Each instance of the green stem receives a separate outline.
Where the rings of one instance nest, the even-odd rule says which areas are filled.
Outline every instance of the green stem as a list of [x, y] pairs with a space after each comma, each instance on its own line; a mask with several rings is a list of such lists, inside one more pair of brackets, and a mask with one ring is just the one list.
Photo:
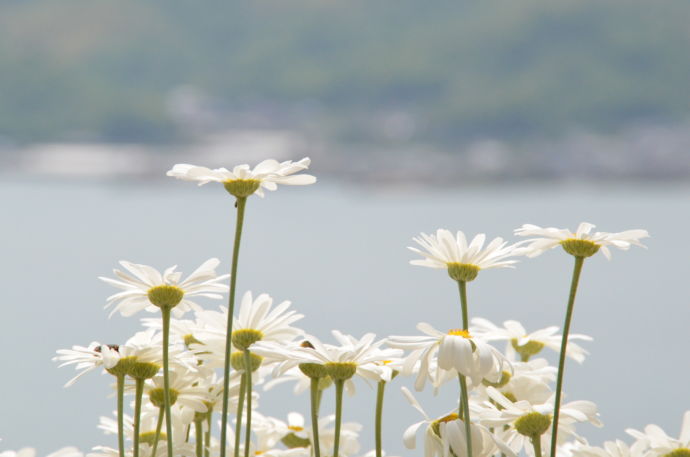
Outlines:
[[585, 257], [575, 256], [575, 262], [572, 276], [571, 285], [562, 338], [559, 361], [553, 418], [552, 433], [550, 452], [551, 457], [556, 457], [557, 437], [558, 425], [562, 390], [563, 378], [568, 337], [572, 318], [573, 311], [580, 275]]
[[244, 457], [249, 457], [251, 434], [252, 404], [252, 376], [251, 355], [249, 350], [245, 348], [244, 352], [245, 375], [247, 379], [246, 383], [247, 411]]
[[203, 421], [198, 419], [195, 423], [195, 433], [196, 453], [196, 457], [203, 457]]
[[141, 378], [135, 378], [135, 401], [134, 424], [134, 435], [133, 444], [134, 448], [133, 453], [133, 457], [139, 457], [139, 450], [140, 428], [141, 414], [143, 393], [144, 389], [144, 383], [145, 379]]
[[535, 457], [542, 457], [541, 442], [541, 436], [533, 436], [531, 439], [533, 446], [535, 454]]
[[383, 457], [382, 448], [382, 424], [383, 408], [384, 394], [386, 383], [384, 380], [378, 382], [377, 391], [376, 403], [375, 422], [375, 437], [376, 453], [376, 457]]
[[159, 407], [159, 412], [154, 439], [152, 452], [151, 457], [155, 457], [156, 456], [158, 444], [162, 427], [163, 420], [165, 412], [163, 406]]
[[312, 448], [314, 452], [314, 457], [320, 457], [319, 424], [318, 426], [319, 405], [320, 401], [319, 378], [311, 378], [310, 393], [311, 412], [312, 432], [313, 436], [312, 441]]
[[243, 417], [243, 408], [245, 399], [246, 385], [246, 376], [243, 374], [240, 381], [240, 387], [236, 417], [235, 440], [234, 457], [239, 457], [240, 444], [241, 438], [242, 423]]
[[235, 236], [232, 259], [229, 298], [227, 326], [225, 350], [224, 377], [223, 400], [221, 423], [221, 432], [220, 457], [225, 457], [226, 453], [227, 431], [227, 421], [229, 401], [228, 400], [230, 375], [230, 365], [231, 345], [232, 327], [234, 310], [238, 260], [245, 208], [246, 204], [246, 197], [237, 197], [236, 201], [237, 213]]
[[161, 307], [162, 317], [162, 323], [163, 339], [162, 343], [163, 355], [164, 392], [164, 398], [166, 429], [167, 446], [168, 456], [174, 456], [173, 443], [173, 438], [171, 410], [170, 391], [169, 362], [169, 346], [170, 318], [171, 308], [166, 306]]
[[[470, 415], [468, 392], [465, 376], [459, 373], [460, 390], [461, 398], [460, 402], [462, 406], [460, 413], [463, 421], [466, 435], [467, 457], [472, 457], [472, 443]], [[458, 281], [460, 299], [461, 305], [463, 330], [468, 330], [469, 324], [469, 320], [466, 281]]]
[[342, 380], [336, 380], [334, 381], [336, 389], [336, 410], [335, 427], [334, 448], [333, 457], [339, 457], [339, 451], [340, 437], [342, 417], [342, 410], [343, 390], [345, 381], [341, 379]]
[[212, 429], [212, 415], [213, 411], [209, 408], [207, 416], [207, 430], [205, 431], [204, 442], [204, 457], [209, 457], [210, 455], [211, 427]]
[[320, 413], [320, 408], [323, 394], [323, 390], [319, 388], [316, 400], [316, 408], [317, 414]]
[[124, 430], [124, 394], [125, 374], [117, 374], [117, 406], [118, 428], [118, 435], [119, 457], [125, 457]]
[[[467, 457], [472, 457], [472, 431], [470, 428], [470, 404], [467, 392], [467, 382], [464, 375], [457, 373], [460, 380], [460, 397], [461, 412], [460, 416], [465, 424], [465, 434], [467, 445]], [[469, 313], [467, 309], [467, 281], [458, 281], [458, 289], [460, 293], [460, 306], [462, 309], [462, 329], [467, 330], [470, 324]]]
[[521, 357], [521, 362], [528, 362], [530, 358], [530, 355], [528, 354], [523, 353], [519, 356]]
[[466, 281], [458, 281], [460, 298], [461, 302], [463, 330], [467, 330], [469, 325], [468, 311], [467, 300], [466, 285]]
[[471, 428], [470, 415], [468, 393], [465, 376], [460, 374], [459, 375], [461, 395], [463, 408], [464, 416], [459, 416], [463, 419], [466, 436], [467, 448], [467, 456], [472, 457], [472, 443]]

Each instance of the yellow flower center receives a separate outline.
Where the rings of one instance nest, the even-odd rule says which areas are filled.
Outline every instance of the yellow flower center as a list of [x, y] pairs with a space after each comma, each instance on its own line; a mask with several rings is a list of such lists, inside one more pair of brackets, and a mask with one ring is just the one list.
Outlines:
[[298, 432], [300, 432], [304, 430], [304, 428], [299, 426], [294, 426], [294, 425], [292, 426], [288, 426], [288, 429]]
[[471, 339], [472, 338], [470, 334], [469, 330], [459, 329], [452, 329], [448, 331], [448, 335], [456, 336], [460, 336], [467, 339]]
[[454, 413], [452, 413], [448, 415], [436, 420], [432, 422], [431, 427], [433, 431], [437, 436], [441, 437], [440, 430], [440, 424], [450, 422], [459, 419], [459, 418], [458, 414]]

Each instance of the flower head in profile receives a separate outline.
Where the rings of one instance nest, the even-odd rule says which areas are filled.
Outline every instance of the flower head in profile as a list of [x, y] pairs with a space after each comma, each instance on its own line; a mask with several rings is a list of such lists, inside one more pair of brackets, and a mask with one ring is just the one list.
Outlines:
[[218, 259], [212, 258], [206, 261], [186, 278], [181, 281], [182, 273], [175, 271], [176, 266], [170, 267], [162, 273], [150, 266], [131, 263], [126, 261], [119, 262], [127, 271], [113, 270], [118, 279], [100, 277], [101, 280], [122, 290], [122, 291], [108, 297], [106, 307], [115, 305], [110, 316], [119, 311], [123, 316], [128, 317], [143, 309], [154, 312], [159, 308], [167, 307], [171, 308], [176, 317], [181, 317], [187, 310], [201, 310], [201, 307], [189, 298], [199, 296], [216, 299], [222, 298], [221, 293], [227, 292], [228, 286], [223, 283], [230, 275], [217, 276], [215, 270], [219, 263]]
[[[551, 440], [552, 413], [554, 409], [554, 394], [545, 402], [534, 403], [524, 400], [514, 402], [494, 388], [488, 387], [487, 392], [492, 401], [493, 406], [480, 412], [480, 422], [488, 427], [494, 427], [502, 440], [517, 454], [523, 449], [530, 453], [531, 448], [529, 444], [531, 439], [540, 439], [544, 449]], [[575, 432], [575, 423], [587, 422], [598, 427], [602, 427], [595, 403], [587, 401], [573, 401], [560, 406], [560, 419], [558, 425], [558, 442], [563, 443], [569, 439], [583, 440]]]
[[500, 237], [495, 238], [484, 248], [485, 234], [478, 234], [468, 243], [464, 233], [459, 230], [455, 236], [448, 230], [439, 228], [435, 234], [430, 235], [423, 233], [412, 239], [424, 249], [409, 247], [408, 249], [421, 255], [424, 259], [411, 261], [410, 264], [434, 268], [447, 269], [450, 278], [459, 281], [469, 281], [474, 280], [480, 270], [501, 267], [512, 267], [517, 261], [509, 258], [522, 254], [520, 243], [510, 245]]
[[288, 346], [266, 341], [257, 342], [252, 350], [269, 360], [280, 363], [274, 370], [274, 375], [282, 374], [296, 366], [309, 365], [322, 366], [324, 372], [334, 380], [340, 380], [345, 381], [345, 387], [350, 394], [354, 393], [354, 384], [351, 379], [355, 374], [365, 379], [377, 382], [382, 380], [387, 382], [392, 379], [394, 370], [384, 362], [401, 356], [402, 351], [389, 348], [380, 348], [387, 340], [375, 341], [375, 334], [371, 333], [366, 334], [360, 339], [334, 331], [334, 335], [341, 345], [324, 344], [313, 335], [306, 335], [307, 340], [298, 345]]
[[287, 185], [306, 185], [316, 183], [316, 177], [305, 174], [295, 174], [308, 168], [310, 164], [310, 158], [304, 158], [296, 162], [289, 161], [279, 162], [273, 159], [264, 160], [252, 169], [247, 164], [237, 165], [231, 171], [225, 168], [211, 169], [204, 167], [187, 164], [176, 164], [166, 175], [187, 181], [195, 181], [202, 185], [211, 182], [218, 182], [223, 184], [228, 192], [237, 197], [247, 197], [255, 193], [260, 197], [264, 196], [263, 190], [275, 191], [278, 184]]
[[441, 371], [451, 371], [468, 377], [474, 385], [478, 385], [485, 378], [491, 381], [498, 381], [505, 371], [512, 372], [512, 367], [505, 357], [497, 350], [487, 343], [471, 335], [469, 331], [465, 330], [452, 329], [446, 333], [439, 331], [427, 323], [419, 323], [416, 328], [425, 334], [421, 336], [392, 336], [388, 338], [388, 343], [391, 347], [413, 351], [406, 358], [403, 364], [403, 374], [416, 373], [415, 389], [421, 392], [428, 378], [436, 386], [446, 378]]
[[[507, 355], [511, 358], [516, 353], [520, 355], [522, 361], [527, 361], [533, 356], [538, 354], [545, 347], [558, 351], [560, 350], [562, 336], [558, 334], [558, 327], [552, 326], [529, 333], [525, 329], [520, 322], [513, 320], [508, 320], [503, 323], [503, 327], [499, 327], [488, 320], [483, 318], [472, 318], [471, 333], [487, 341], [508, 340]], [[588, 353], [585, 349], [570, 341], [576, 339], [591, 341], [591, 337], [579, 334], [570, 334], [568, 338], [568, 344], [565, 354], [580, 363], [584, 361], [585, 357]]]
[[680, 433], [678, 438], [674, 438], [667, 435], [659, 426], [652, 424], [646, 426], [643, 432], [632, 429], [627, 429], [626, 432], [637, 440], [633, 445], [633, 448], [641, 448], [645, 450], [644, 456], [655, 457], [681, 457], [690, 455], [690, 411], [686, 411], [683, 416]]
[[602, 447], [597, 447], [575, 442], [573, 446], [569, 449], [569, 455], [572, 457], [644, 457], [644, 446], [640, 446], [641, 442], [638, 442], [631, 446], [620, 440], [604, 442]]
[[528, 245], [525, 249], [525, 254], [529, 257], [535, 257], [546, 251], [559, 245], [569, 254], [580, 257], [590, 257], [600, 250], [608, 260], [611, 256], [609, 245], [627, 251], [632, 245], [645, 247], [639, 240], [650, 236], [646, 230], [636, 229], [616, 233], [600, 232], [591, 233], [595, 225], [583, 221], [574, 233], [567, 229], [560, 229], [552, 227], [544, 228], [530, 224], [525, 224], [514, 231], [517, 236], [535, 237], [528, 240]]
[[[416, 449], [416, 436], [419, 429], [425, 425], [424, 444], [424, 457], [439, 457], [453, 455], [460, 457], [467, 457], [467, 444], [463, 419], [453, 412], [437, 419], [430, 418], [408, 389], [401, 387], [402, 391], [407, 400], [425, 419], [408, 427], [403, 435], [403, 443], [407, 449]], [[486, 457], [495, 452], [498, 446], [502, 452], [511, 457], [516, 457], [509, 448], [493, 439], [492, 435], [481, 425], [470, 424], [472, 439], [472, 455]], [[471, 411], [475, 405], [470, 404]]]
[[111, 347], [97, 342], [92, 342], [86, 347], [76, 345], [69, 349], [61, 349], [56, 351], [58, 355], [51, 360], [62, 363], [58, 367], [74, 365], [76, 370], [80, 370], [78, 374], [67, 382], [64, 387], [68, 387], [74, 384], [83, 375], [102, 366], [107, 369], [111, 368], [118, 362], [106, 357], [108, 352], [118, 346]]

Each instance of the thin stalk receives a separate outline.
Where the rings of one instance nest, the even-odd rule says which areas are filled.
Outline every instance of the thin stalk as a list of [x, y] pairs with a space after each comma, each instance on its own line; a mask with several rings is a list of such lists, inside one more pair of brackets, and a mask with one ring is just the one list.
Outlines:
[[[465, 376], [459, 373], [459, 378], [461, 399], [460, 402], [462, 406], [460, 413], [465, 413], [461, 416], [463, 421], [466, 435], [467, 453], [467, 457], [472, 457], [472, 443], [470, 415], [468, 393]], [[466, 281], [458, 281], [460, 299], [461, 305], [463, 330], [468, 330], [469, 324], [468, 306], [466, 286]]]
[[243, 408], [245, 399], [246, 383], [246, 376], [243, 374], [240, 381], [240, 390], [238, 399], [238, 403], [236, 415], [235, 442], [234, 453], [234, 457], [239, 457], [240, 444], [241, 438], [242, 423], [243, 417]]
[[541, 436], [535, 436], [531, 438], [531, 442], [532, 442], [535, 454], [535, 457], [542, 457], [541, 442]]
[[204, 457], [209, 457], [210, 455], [211, 428], [212, 426], [212, 409], [209, 409], [207, 416], [207, 428], [205, 432], [204, 441]]
[[125, 374], [118, 374], [116, 378], [117, 378], [117, 405], [118, 427], [118, 437], [119, 457], [125, 457], [124, 430], [124, 394]]
[[574, 266], [572, 277], [568, 303], [562, 337], [559, 361], [553, 418], [551, 447], [550, 448], [550, 456], [555, 457], [556, 453], [558, 424], [562, 391], [563, 378], [568, 337], [570, 328], [575, 300], [580, 276], [584, 260], [584, 257], [576, 256]]
[[155, 457], [156, 456], [158, 444], [162, 427], [163, 420], [165, 412], [164, 407], [159, 407], [159, 412], [154, 439], [152, 452], [151, 457]]
[[244, 457], [249, 457], [251, 434], [252, 406], [252, 381], [251, 358], [250, 350], [246, 349], [242, 352], [244, 353], [245, 370], [246, 382], [247, 412], [246, 427], [245, 440]]
[[472, 457], [472, 441], [470, 421], [470, 415], [468, 393], [465, 376], [460, 374], [459, 373], [460, 387], [462, 400], [463, 410], [464, 416], [461, 416], [463, 421], [466, 435], [467, 449], [467, 456]]
[[237, 271], [240, 243], [243, 225], [244, 214], [246, 203], [246, 197], [238, 197], [236, 200], [237, 213], [235, 235], [232, 258], [228, 311], [225, 352], [223, 400], [221, 423], [221, 432], [220, 457], [226, 457], [227, 427], [227, 421], [229, 401], [228, 400], [230, 372], [231, 338], [235, 299]]
[[166, 423], [167, 453], [168, 457], [174, 455], [173, 445], [170, 391], [169, 362], [169, 346], [170, 318], [171, 308], [166, 306], [161, 307], [162, 317], [162, 325], [163, 339], [162, 343], [163, 355], [164, 392], [165, 419]]
[[342, 404], [343, 396], [344, 380], [335, 380], [336, 394], [336, 410], [335, 427], [334, 448], [333, 457], [339, 457], [339, 451], [340, 437], [342, 417]]
[[133, 447], [134, 445], [133, 456], [135, 457], [139, 457], [139, 449], [140, 427], [141, 416], [142, 402], [144, 386], [144, 378], [135, 378], [135, 401], [134, 424], [134, 440]]
[[323, 390], [319, 388], [316, 400], [316, 407], [317, 415], [320, 411], [320, 408], [323, 394]]
[[196, 457], [203, 457], [203, 420], [195, 420], [195, 435], [196, 453]]
[[320, 457], [319, 424], [318, 426], [319, 405], [320, 401], [319, 378], [311, 378], [310, 393], [311, 412], [312, 432], [313, 436], [312, 443], [312, 447], [315, 457]]
[[463, 330], [467, 330], [469, 325], [468, 310], [467, 300], [466, 285], [466, 281], [458, 281], [460, 298], [461, 302], [462, 316], [462, 320]]
[[378, 382], [377, 391], [376, 403], [375, 422], [375, 437], [376, 453], [376, 457], [383, 457], [382, 446], [382, 427], [383, 405], [386, 382], [382, 380]]

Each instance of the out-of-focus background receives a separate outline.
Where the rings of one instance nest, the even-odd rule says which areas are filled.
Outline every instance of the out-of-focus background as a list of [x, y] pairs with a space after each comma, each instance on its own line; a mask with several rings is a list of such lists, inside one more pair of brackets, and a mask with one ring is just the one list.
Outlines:
[[[228, 270], [233, 213], [232, 200], [217, 186], [196, 187], [163, 176], [173, 163], [186, 162], [215, 167], [257, 162], [269, 157], [285, 160], [311, 156], [318, 185], [286, 189], [250, 200], [238, 287], [293, 300], [308, 331], [326, 339], [331, 327], [355, 334], [416, 334], [415, 323], [425, 320], [442, 329], [458, 315], [456, 291], [443, 273], [409, 266], [411, 236], [443, 227], [506, 237], [523, 222], [572, 228], [585, 219], [606, 232], [645, 227], [652, 233], [648, 251], [615, 252], [611, 263], [597, 256], [586, 264], [573, 331], [592, 335], [591, 356], [582, 366], [568, 365], [567, 398], [597, 401], [606, 429], [581, 428], [593, 443], [624, 437], [624, 429], [657, 422], [673, 436], [690, 401], [686, 394], [689, 302], [686, 284], [690, 246], [686, 244], [690, 190], [690, 3], [684, 0], [564, 0], [556, 2], [495, 0], [490, 2], [389, 0], [336, 2], [319, 0], [222, 2], [100, 0], [5, 0], [0, 3], [0, 205], [3, 209], [0, 271], [4, 293], [0, 336], [2, 376], [0, 427], [3, 450], [35, 445], [42, 454], [73, 443], [83, 449], [115, 441], [96, 429], [97, 418], [114, 410], [108, 378], [93, 374], [66, 391], [61, 386], [73, 373], [50, 362], [55, 350], [92, 341], [119, 343], [138, 328], [136, 319], [108, 318], [102, 307], [111, 290], [94, 278], [109, 274], [119, 259], [190, 271], [208, 257], [219, 256]], [[499, 322], [510, 318], [522, 320], [529, 330], [561, 324], [571, 265], [564, 253], [551, 252], [514, 270], [483, 272], [470, 289], [471, 313]], [[390, 388], [385, 440], [389, 455], [419, 455], [402, 447], [400, 435], [406, 426], [421, 419], [399, 394], [399, 385]], [[345, 419], [373, 423], [373, 391], [363, 384], [353, 403], [346, 403]], [[266, 397], [265, 412], [306, 411], [306, 397], [293, 400], [287, 387]], [[438, 397], [420, 395], [430, 416], [444, 415], [455, 403], [453, 385]], [[373, 447], [372, 433], [363, 432], [363, 452]]]

